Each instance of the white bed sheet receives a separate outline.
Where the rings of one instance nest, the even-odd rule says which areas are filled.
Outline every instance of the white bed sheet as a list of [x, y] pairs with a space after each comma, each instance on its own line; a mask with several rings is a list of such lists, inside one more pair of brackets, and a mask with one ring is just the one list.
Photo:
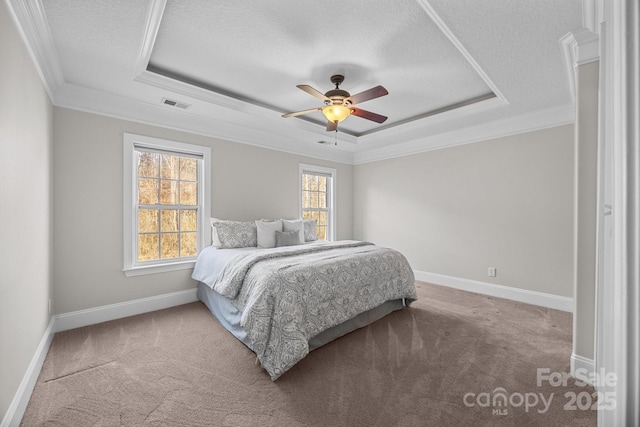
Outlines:
[[192, 278], [209, 286], [212, 287], [222, 270], [229, 260], [238, 255], [252, 251], [260, 250], [256, 247], [221, 249], [211, 246], [203, 249], [199, 255], [194, 270], [192, 274]]
[[[226, 263], [236, 256], [253, 251], [269, 251], [269, 249], [255, 247], [233, 248], [228, 248], [222, 249], [210, 246], [202, 250], [198, 257], [194, 270], [192, 274], [192, 278], [207, 285], [212, 288]], [[306, 245], [318, 245], [325, 244], [325, 241], [311, 241], [303, 244]], [[286, 247], [294, 250], [300, 247], [300, 245]]]

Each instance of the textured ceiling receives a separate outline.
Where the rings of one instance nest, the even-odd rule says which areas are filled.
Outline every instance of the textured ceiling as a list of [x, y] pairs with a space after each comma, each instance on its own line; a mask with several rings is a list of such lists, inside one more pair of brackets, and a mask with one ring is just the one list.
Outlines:
[[[304, 3], [297, 0], [280, 0], [275, 10], [270, 2], [231, 3], [221, 7], [217, 2], [198, 2], [168, 1], [150, 60], [150, 69], [283, 112], [303, 110], [322, 105], [320, 101], [297, 89], [295, 83], [308, 84], [323, 92], [333, 88], [329, 77], [334, 74], [345, 74], [345, 82], [340, 87], [354, 94], [382, 83], [392, 96], [373, 100], [361, 107], [389, 116], [387, 125], [492, 93], [487, 85], [414, 0], [371, 1], [367, 4], [334, 0]], [[340, 123], [341, 130], [359, 133], [381, 127], [375, 123], [357, 118]], [[307, 117], [323, 123], [322, 112]], [[407, 40], [424, 40], [430, 43], [407, 43]]]
[[[381, 84], [390, 94], [358, 105], [364, 109], [390, 117], [381, 125], [352, 115], [339, 125], [341, 145], [321, 149], [355, 153], [434, 138], [456, 131], [573, 105], [559, 38], [582, 26], [582, 0], [419, 0], [315, 1], [283, 0], [268, 2], [257, 0], [238, 2], [181, 0], [31, 0], [39, 5], [43, 24], [37, 30], [40, 45], [53, 47], [45, 67], [59, 71], [60, 81], [52, 84], [54, 104], [174, 127], [280, 149], [317, 154], [317, 140], [336, 137], [325, 132], [326, 121], [320, 112], [283, 120], [280, 114], [322, 106], [322, 101], [296, 88], [296, 84], [309, 84], [321, 92], [334, 88], [329, 78], [334, 74], [346, 75], [341, 88], [354, 94]], [[190, 108], [178, 111], [161, 104], [163, 97], [186, 103]], [[30, 0], [9, 0], [14, 4], [32, 4]]]

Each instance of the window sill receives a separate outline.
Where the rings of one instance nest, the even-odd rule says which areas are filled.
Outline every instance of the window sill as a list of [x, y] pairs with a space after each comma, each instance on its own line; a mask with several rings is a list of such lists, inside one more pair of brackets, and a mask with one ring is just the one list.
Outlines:
[[159, 264], [144, 266], [129, 267], [122, 270], [126, 277], [132, 277], [151, 274], [163, 273], [173, 271], [188, 269], [193, 269], [195, 265], [195, 260], [188, 260], [190, 261], [174, 262], [176, 263]]

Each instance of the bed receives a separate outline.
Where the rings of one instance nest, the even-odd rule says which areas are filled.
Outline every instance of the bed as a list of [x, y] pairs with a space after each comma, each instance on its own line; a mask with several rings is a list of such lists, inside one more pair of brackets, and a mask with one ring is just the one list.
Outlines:
[[[413, 273], [405, 257], [397, 251], [365, 242], [350, 240], [329, 242], [305, 239], [300, 231], [299, 241], [281, 246], [261, 245], [250, 246], [253, 230], [248, 224], [243, 236], [250, 238], [241, 245], [220, 244], [219, 236], [214, 236], [214, 246], [205, 248], [198, 256], [192, 277], [198, 281], [197, 295], [226, 329], [255, 353], [261, 365], [274, 381], [313, 350], [354, 330], [372, 323], [394, 311], [407, 307], [416, 297]], [[224, 227], [218, 227], [216, 231], [224, 234]]]

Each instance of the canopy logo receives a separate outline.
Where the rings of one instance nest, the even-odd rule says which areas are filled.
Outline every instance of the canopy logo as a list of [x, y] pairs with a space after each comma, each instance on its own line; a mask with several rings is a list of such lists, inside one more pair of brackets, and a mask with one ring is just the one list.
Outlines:
[[[509, 414], [509, 408], [517, 408], [524, 407], [525, 413], [534, 410], [541, 414], [548, 412], [556, 393], [528, 392], [518, 392], [508, 393], [504, 387], [497, 387], [493, 391], [476, 393], [468, 392], [463, 397], [463, 403], [468, 407], [491, 408], [492, 415], [504, 416]], [[598, 391], [590, 392], [586, 390], [579, 392], [570, 389], [562, 395], [566, 399], [563, 410], [610, 410], [616, 407], [615, 393]], [[548, 368], [537, 368], [536, 387], [542, 387], [547, 384], [554, 388], [568, 386], [571, 375], [565, 372], [553, 372]], [[598, 388], [603, 387], [613, 388], [618, 380], [615, 373], [606, 373], [602, 369], [601, 372], [589, 374], [585, 371], [576, 376], [586, 378]], [[576, 380], [575, 385], [579, 387], [586, 387], [587, 383]]]
[[515, 392], [510, 394], [502, 387], [498, 387], [491, 392], [471, 393], [466, 393], [463, 398], [464, 406], [471, 407], [477, 406], [487, 408], [491, 407], [493, 415], [508, 415], [508, 407], [519, 407], [524, 406], [526, 413], [533, 409], [537, 409], [537, 412], [542, 414], [547, 412], [555, 395], [552, 392], [547, 399], [543, 393], [528, 392], [524, 393]]

